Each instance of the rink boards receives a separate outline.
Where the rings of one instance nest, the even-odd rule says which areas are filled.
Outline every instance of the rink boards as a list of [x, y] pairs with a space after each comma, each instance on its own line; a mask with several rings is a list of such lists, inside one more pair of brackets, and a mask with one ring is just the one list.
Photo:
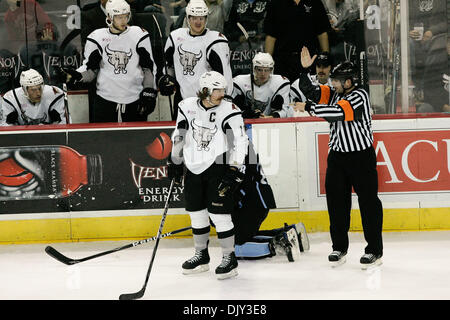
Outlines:
[[[75, 241], [113, 239], [141, 239], [156, 234], [159, 224], [169, 184], [167, 177], [166, 158], [170, 149], [170, 134], [173, 129], [174, 122], [142, 123], [141, 124], [99, 125], [40, 126], [18, 127], [13, 131], [3, 127], [0, 132], [0, 142], [2, 147], [36, 146], [41, 145], [68, 146], [82, 155], [98, 154], [102, 157], [103, 179], [101, 184], [84, 186], [69, 196], [64, 198], [38, 199], [1, 198], [0, 225], [0, 243]], [[379, 179], [379, 193], [384, 209], [383, 230], [427, 230], [450, 229], [450, 116], [444, 115], [424, 118], [419, 115], [400, 116], [377, 116], [373, 122]], [[274, 191], [278, 209], [272, 210], [262, 228], [278, 227], [284, 223], [303, 222], [309, 232], [328, 231], [328, 219], [324, 186], [329, 126], [327, 122], [308, 117], [268, 121], [254, 120], [247, 123], [248, 133], [258, 153], [267, 178]], [[190, 226], [190, 220], [184, 209], [183, 191], [181, 187], [174, 192], [164, 230], [168, 231]], [[357, 198], [354, 194], [352, 201], [351, 231], [362, 230], [359, 214]], [[8, 157], [3, 154], [1, 161]], [[191, 235], [187, 232], [180, 235]], [[0, 161], [0, 177], [2, 169]]]

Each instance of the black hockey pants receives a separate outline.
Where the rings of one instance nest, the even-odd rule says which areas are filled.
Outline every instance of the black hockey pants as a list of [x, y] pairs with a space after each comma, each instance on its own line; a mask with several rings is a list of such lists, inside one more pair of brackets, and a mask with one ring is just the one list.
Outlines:
[[[107, 100], [103, 98], [98, 95], [96, 95], [94, 99], [93, 109], [92, 116], [92, 120], [94, 123], [111, 122], [118, 122], [118, 114], [117, 103]], [[147, 115], [141, 115], [138, 113], [139, 103], [139, 99], [137, 101], [127, 104], [123, 111], [125, 112], [121, 113], [122, 122], [147, 121]]]
[[362, 151], [344, 153], [331, 150], [328, 156], [325, 185], [328, 210], [330, 222], [330, 232], [333, 250], [347, 252], [349, 245], [348, 233], [350, 226], [350, 219], [352, 186], [357, 196], [361, 215], [364, 237], [367, 242], [365, 253], [370, 253], [378, 255], [382, 255], [383, 251], [382, 236], [382, 227], [383, 213], [382, 204], [378, 196], [378, 177], [376, 167], [376, 156], [373, 147]]

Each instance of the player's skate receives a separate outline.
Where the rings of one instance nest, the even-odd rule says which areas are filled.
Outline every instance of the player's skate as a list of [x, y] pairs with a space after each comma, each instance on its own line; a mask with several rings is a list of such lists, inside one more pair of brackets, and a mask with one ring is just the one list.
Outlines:
[[202, 250], [196, 250], [195, 255], [191, 258], [184, 262], [182, 266], [182, 273], [186, 275], [191, 274], [205, 272], [209, 270], [209, 265], [210, 259], [208, 251], [208, 248], [206, 248]]
[[328, 257], [329, 262], [330, 262], [332, 267], [336, 267], [346, 262], [346, 257], [347, 252], [337, 251], [333, 251]]
[[300, 252], [298, 237], [296, 231], [292, 228], [284, 232], [280, 233], [273, 238], [273, 242], [275, 249], [278, 253], [285, 254], [290, 262], [293, 262], [299, 258]]
[[298, 236], [300, 251], [302, 252], [311, 250], [310, 249], [309, 239], [308, 237], [305, 226], [304, 225], [302, 222], [300, 222], [294, 225], [294, 226], [297, 232]]
[[229, 254], [223, 255], [223, 258], [221, 264], [216, 268], [215, 272], [217, 276], [218, 279], [221, 280], [236, 276], [238, 275], [237, 269], [238, 265], [238, 262], [234, 252], [232, 252]]
[[360, 261], [363, 270], [365, 270], [372, 266], [377, 266], [382, 264], [381, 255], [369, 254], [365, 254], [361, 257]]

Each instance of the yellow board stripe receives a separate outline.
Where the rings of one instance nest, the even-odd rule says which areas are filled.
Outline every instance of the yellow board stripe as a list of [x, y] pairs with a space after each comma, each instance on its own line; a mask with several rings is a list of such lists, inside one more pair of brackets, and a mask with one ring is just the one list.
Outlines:
[[[137, 239], [144, 239], [156, 235], [159, 227], [161, 216], [155, 215], [149, 216], [102, 217], [82, 218], [11, 220], [0, 221], [0, 244], [68, 242]], [[383, 231], [450, 230], [450, 208], [416, 208], [402, 209], [384, 209], [383, 226]], [[292, 224], [302, 221], [308, 232], [329, 232], [329, 226], [328, 215], [326, 211], [317, 211], [307, 212], [293, 211], [291, 212], [270, 212], [267, 218], [262, 225], [261, 229], [270, 229], [282, 227], [285, 223]], [[188, 214], [167, 215], [163, 233], [189, 226], [190, 219]], [[360, 215], [358, 210], [352, 210], [350, 231], [362, 231]], [[190, 230], [176, 235], [176, 237], [184, 237], [193, 235]], [[215, 234], [214, 228], [211, 234]]]

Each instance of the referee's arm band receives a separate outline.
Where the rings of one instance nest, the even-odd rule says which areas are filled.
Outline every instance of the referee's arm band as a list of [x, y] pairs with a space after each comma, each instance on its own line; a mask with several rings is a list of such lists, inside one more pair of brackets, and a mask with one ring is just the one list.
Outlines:
[[326, 85], [320, 85], [320, 98], [318, 104], [328, 104], [330, 99], [331, 91], [330, 87]]
[[344, 121], [353, 121], [354, 119], [354, 111], [349, 101], [345, 100], [341, 100], [337, 102], [337, 106], [338, 104], [342, 109], [344, 113]]

